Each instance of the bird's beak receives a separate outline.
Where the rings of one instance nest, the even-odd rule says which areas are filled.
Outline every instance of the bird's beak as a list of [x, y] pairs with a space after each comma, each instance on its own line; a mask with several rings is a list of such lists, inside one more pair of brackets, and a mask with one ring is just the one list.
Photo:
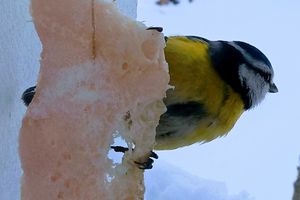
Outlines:
[[277, 93], [278, 91], [278, 90], [277, 86], [273, 83], [271, 84], [270, 85], [269, 92], [272, 93]]

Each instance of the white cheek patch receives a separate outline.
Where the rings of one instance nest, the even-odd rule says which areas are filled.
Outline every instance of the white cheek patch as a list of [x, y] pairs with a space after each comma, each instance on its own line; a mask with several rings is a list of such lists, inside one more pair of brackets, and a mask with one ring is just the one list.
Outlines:
[[254, 73], [254, 71], [248, 68], [247, 67], [244, 63], [243, 65], [245, 66], [241, 66], [239, 72], [239, 77], [241, 81], [243, 87], [245, 87], [249, 89], [249, 95], [253, 106], [254, 106], [260, 103], [264, 98], [269, 89], [269, 87], [268, 85], [263, 78], [258, 73]]

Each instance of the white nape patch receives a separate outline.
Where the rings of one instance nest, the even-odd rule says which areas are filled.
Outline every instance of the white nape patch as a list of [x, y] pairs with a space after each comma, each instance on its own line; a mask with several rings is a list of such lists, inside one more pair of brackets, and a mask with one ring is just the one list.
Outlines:
[[243, 87], [249, 88], [249, 94], [251, 101], [252, 107], [255, 106], [261, 102], [264, 98], [266, 94], [269, 90], [269, 84], [266, 83], [263, 77], [258, 74], [259, 73], [254, 73], [254, 72], [250, 67], [250, 69], [245, 65], [247, 64], [243, 64], [240, 68], [239, 73], [239, 78], [241, 82]]

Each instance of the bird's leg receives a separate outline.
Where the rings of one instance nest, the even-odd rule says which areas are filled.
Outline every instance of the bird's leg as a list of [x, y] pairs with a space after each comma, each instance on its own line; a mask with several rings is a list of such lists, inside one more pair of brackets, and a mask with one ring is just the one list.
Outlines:
[[[137, 164], [138, 168], [143, 170], [147, 169], [151, 169], [153, 167], [152, 163], [153, 165], [154, 160], [151, 158], [158, 159], [158, 155], [155, 152], [151, 151], [149, 155], [149, 156], [145, 162], [138, 162], [136, 161], [133, 163]], [[116, 152], [120, 152], [124, 153], [129, 150], [127, 147], [117, 146], [111, 146], [112, 149]]]

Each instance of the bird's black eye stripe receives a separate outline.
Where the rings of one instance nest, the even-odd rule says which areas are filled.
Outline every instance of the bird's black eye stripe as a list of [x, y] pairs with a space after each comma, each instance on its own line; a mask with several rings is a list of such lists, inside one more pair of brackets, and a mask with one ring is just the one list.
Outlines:
[[271, 75], [270, 74], [266, 74], [266, 73], [262, 75], [267, 82], [271, 82]]
[[[264, 78], [264, 80], [268, 81], [266, 82], [271, 82], [272, 76], [271, 74], [264, 71], [259, 68], [251, 67], [252, 68], [248, 67], [247, 68], [251, 70], [255, 73], [260, 75], [260, 76]], [[251, 66], [250, 62], [249, 64], [248, 62], [246, 66]]]
[[271, 69], [272, 69], [272, 66], [270, 62], [266, 56], [259, 50], [253, 46], [244, 42], [238, 41], [233, 42], [236, 44], [247, 52], [249, 55], [257, 60], [258, 60], [266, 64], [266, 68], [267, 67]]

